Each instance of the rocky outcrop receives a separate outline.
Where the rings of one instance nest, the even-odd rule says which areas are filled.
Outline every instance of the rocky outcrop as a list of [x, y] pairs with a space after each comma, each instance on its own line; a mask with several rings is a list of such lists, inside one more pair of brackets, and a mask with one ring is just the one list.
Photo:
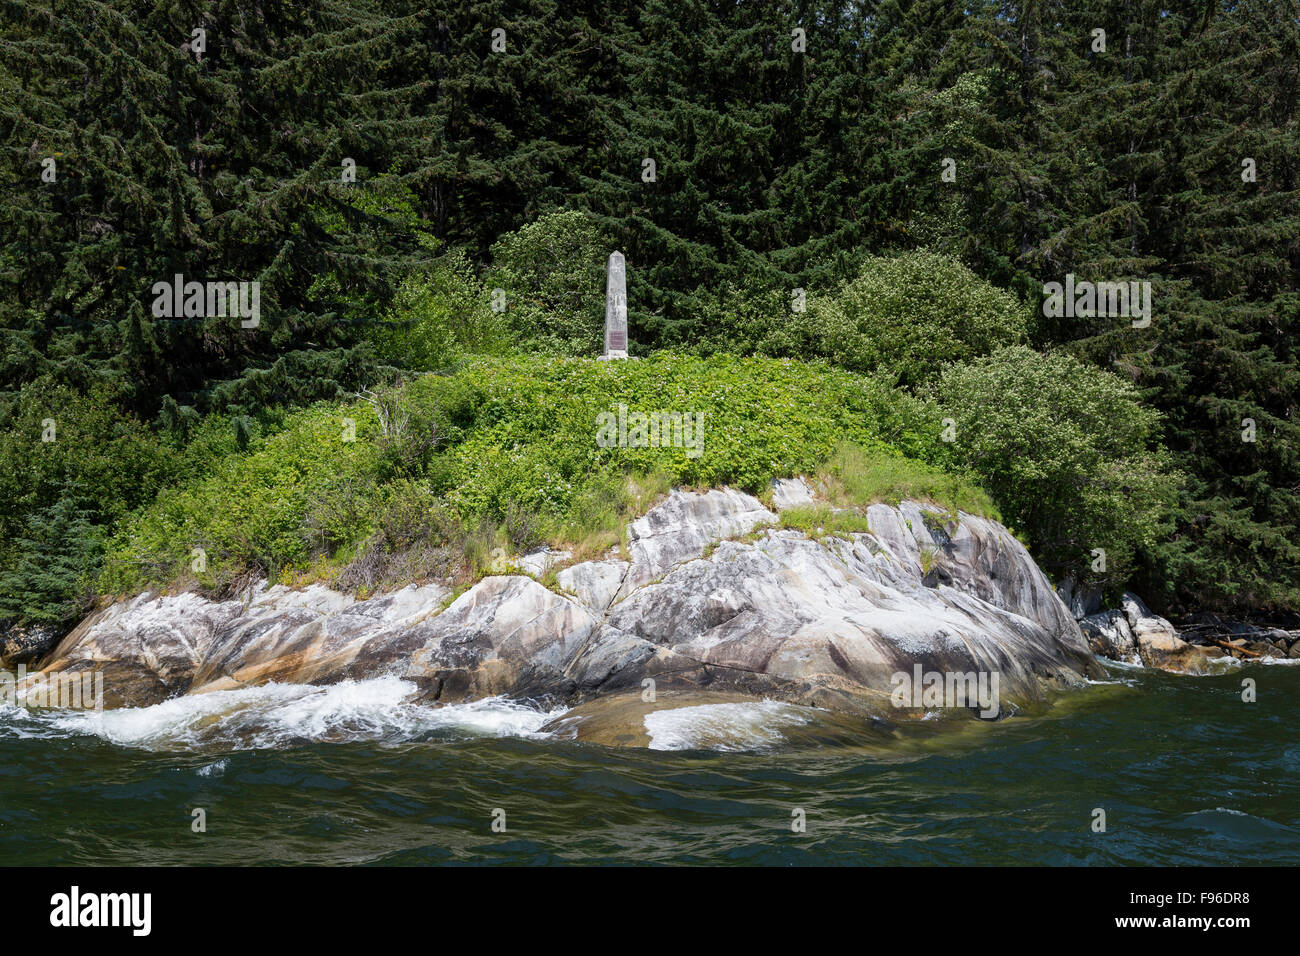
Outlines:
[[1103, 611], [1083, 617], [1080, 623], [1093, 651], [1107, 658], [1185, 674], [1202, 674], [1210, 672], [1209, 661], [1222, 653], [1209, 653], [1206, 649], [1183, 640], [1169, 620], [1153, 613], [1137, 595], [1125, 591], [1121, 599], [1121, 609]]
[[1154, 614], [1138, 596], [1127, 592], [1121, 597], [1121, 606], [1142, 663], [1147, 666], [1171, 671], [1196, 674], [1208, 672], [1208, 657], [1203, 650], [1181, 639], [1172, 624], [1164, 618]]
[[[1230, 656], [1249, 660], [1273, 658], [1300, 659], [1300, 629], [1260, 625], [1244, 621], [1222, 618], [1215, 614], [1203, 612], [1192, 617], [1180, 631], [1180, 637]], [[1293, 617], [1290, 623], [1296, 623]]]
[[592, 611], [603, 615], [619, 592], [629, 567], [628, 562], [620, 560], [604, 560], [584, 562], [559, 571], [556, 576], [558, 586], [573, 596]]
[[[638, 659], [638, 666], [609, 669], [598, 655], [599, 669], [588, 670], [580, 660], [574, 672], [580, 687], [613, 691], [644, 677], [792, 699], [834, 709], [871, 708], [886, 701], [893, 675], [919, 664], [934, 672], [998, 672], [1002, 694], [1023, 702], [1042, 699], [1047, 688], [1075, 685], [1096, 667], [1075, 623], [1016, 540], [998, 525], [965, 514], [945, 528], [937, 513], [906, 502], [898, 509], [881, 505], [868, 509], [871, 533], [818, 542], [791, 530], [770, 530], [749, 542], [724, 541], [705, 559], [687, 559], [619, 601], [607, 613], [601, 641], [615, 641], [622, 657]], [[927, 563], [935, 583], [925, 585]]]
[[1082, 617], [1079, 624], [1092, 650], [1098, 655], [1110, 659], [1135, 664], [1140, 663], [1140, 655], [1126, 616], [1121, 610], [1108, 610]]
[[51, 625], [13, 625], [0, 630], [0, 667], [9, 668], [20, 664], [27, 665], [51, 651], [59, 642], [60, 630]]
[[699, 556], [707, 546], [718, 540], [749, 533], [756, 525], [776, 522], [776, 515], [751, 496], [729, 489], [722, 489], [701, 494], [674, 492], [666, 500], [629, 526], [628, 550], [632, 563], [617, 595], [622, 597], [658, 578], [675, 565]]
[[1071, 577], [1067, 577], [1060, 584], [1057, 589], [1059, 595], [1069, 608], [1076, 619], [1081, 620], [1087, 617], [1093, 616], [1102, 611], [1102, 595], [1099, 588], [1080, 588]]
[[697, 493], [677, 491], [630, 526], [626, 557], [584, 562], [558, 570], [553, 591], [525, 574], [487, 576], [447, 604], [448, 591], [437, 585], [409, 588], [361, 601], [324, 587], [264, 589], [242, 601], [210, 601], [193, 594], [139, 596], [107, 607], [88, 618], [45, 659], [47, 671], [102, 671], [109, 706], [150, 704], [172, 696], [274, 681], [318, 684], [391, 674], [410, 680], [429, 700], [460, 701], [500, 694], [577, 702], [646, 686], [681, 692], [722, 692], [819, 706], [849, 714], [900, 715], [889, 700], [899, 673], [998, 674], [1003, 715], [1102, 673], [1077, 623], [1019, 542], [997, 522], [911, 502], [868, 509], [870, 531], [817, 540], [779, 526], [779, 509], [811, 501], [811, 491], [803, 483], [774, 491], [772, 511], [754, 497], [729, 489]]
[[1219, 622], [1206, 625], [1193, 625], [1182, 633], [1166, 619], [1153, 613], [1138, 596], [1126, 592], [1121, 599], [1121, 609], [1089, 614], [1079, 622], [1093, 652], [1107, 658], [1183, 674], [1198, 675], [1220, 672], [1222, 667], [1214, 663], [1228, 657], [1246, 660], [1266, 658], [1300, 658], [1300, 634], [1277, 629]]

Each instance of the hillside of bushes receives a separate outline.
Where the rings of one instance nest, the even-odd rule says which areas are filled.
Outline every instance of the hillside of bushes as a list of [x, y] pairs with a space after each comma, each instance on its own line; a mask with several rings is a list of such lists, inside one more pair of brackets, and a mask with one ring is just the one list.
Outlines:
[[[207, 433], [230, 430], [229, 421], [210, 419], [191, 439], [203, 453], [188, 456], [156, 500], [121, 522], [109, 542], [99, 587], [112, 593], [191, 583], [220, 592], [254, 574], [290, 581], [323, 580], [361, 591], [433, 578], [472, 579], [500, 561], [547, 542], [591, 557], [619, 545], [624, 525], [670, 487], [734, 486], [762, 494], [773, 477], [816, 472], [845, 459], [847, 448], [874, 465], [867, 477], [860, 462], [848, 476], [863, 504], [917, 494], [973, 511], [992, 511], [989, 500], [975, 484], [923, 459], [941, 460], [934, 408], [843, 370], [772, 359], [698, 358], [661, 353], [646, 360], [614, 363], [585, 359], [512, 359], [470, 362], [452, 375], [428, 374], [346, 403], [321, 403], [290, 414], [237, 450], [225, 449]], [[689, 410], [701, 430], [692, 447], [600, 447], [596, 440], [598, 415], [621, 405], [634, 410]]]
[[[389, 368], [371, 387], [305, 405], [265, 405], [254, 412], [176, 415], [151, 425], [112, 411], [112, 393], [84, 396], [48, 383], [33, 383], [1, 437], [7, 499], [20, 504], [22, 521], [11, 512], [0, 597], [10, 619], [68, 623], [99, 595], [193, 586], [224, 595], [261, 576], [288, 583], [322, 581], [361, 593], [434, 578], [467, 582], [543, 543], [592, 557], [619, 546], [625, 525], [671, 487], [732, 486], [763, 495], [773, 478], [815, 474], [840, 493], [841, 506], [914, 498], [1005, 519], [1055, 575], [1112, 588], [1122, 586], [1142, 549], [1151, 547], [1165, 527], [1178, 479], [1158, 448], [1159, 421], [1130, 384], [1062, 354], [1044, 356], [1022, 344], [1031, 315], [1016, 299], [934, 252], [865, 259], [858, 276], [834, 294], [815, 296], [784, 328], [805, 335], [824, 329], [833, 314], [836, 333], [829, 340], [856, 355], [807, 358], [665, 351], [620, 363], [574, 356], [555, 337], [564, 326], [558, 302], [578, 310], [600, 303], [586, 275], [549, 274], [512, 287], [537, 293], [536, 305], [494, 313], [490, 271], [483, 280], [456, 257], [412, 280], [369, 345]], [[689, 416], [686, 434], [654, 443], [600, 441], [601, 416], [652, 412]], [[49, 415], [58, 423], [55, 441], [33, 441]], [[900, 379], [896, 357], [922, 358]], [[1096, 568], [1094, 549], [1105, 550], [1108, 562]], [[540, 223], [564, 230], [568, 219]]]

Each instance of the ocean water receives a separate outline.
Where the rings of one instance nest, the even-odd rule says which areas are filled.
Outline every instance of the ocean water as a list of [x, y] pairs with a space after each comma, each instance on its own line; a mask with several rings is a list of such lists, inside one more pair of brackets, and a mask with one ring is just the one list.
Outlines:
[[[892, 743], [837, 741], [811, 734], [822, 714], [776, 702], [705, 705], [652, 714], [645, 722], [651, 749], [612, 748], [541, 731], [562, 712], [501, 700], [441, 708], [411, 701], [409, 684], [387, 678], [316, 688], [279, 685], [183, 698], [147, 708], [98, 713], [27, 710], [0, 704], [0, 860], [5, 864], [666, 864], [1300, 864], [1300, 665], [1241, 666], [1219, 676], [1195, 679], [1112, 665], [1109, 678], [1062, 700], [1048, 715], [929, 728]], [[1242, 678], [1256, 680], [1258, 701], [1242, 702]], [[1106, 832], [1092, 831], [1095, 808], [1105, 810]], [[206, 832], [193, 832], [195, 808], [204, 812]]]

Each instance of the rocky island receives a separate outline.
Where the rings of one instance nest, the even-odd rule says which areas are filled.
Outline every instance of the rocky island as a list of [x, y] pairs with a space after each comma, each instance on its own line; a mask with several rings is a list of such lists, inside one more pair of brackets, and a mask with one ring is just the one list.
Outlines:
[[413, 683], [424, 698], [450, 703], [497, 695], [578, 703], [643, 687], [749, 695], [860, 715], [894, 717], [892, 676], [921, 665], [925, 671], [999, 674], [1002, 714], [1033, 705], [1103, 674], [1074, 619], [1019, 541], [995, 521], [911, 501], [867, 508], [869, 531], [819, 537], [781, 527], [781, 511], [816, 500], [806, 481], [776, 481], [771, 506], [729, 488], [700, 493], [676, 490], [629, 527], [626, 556], [566, 564], [564, 554], [544, 551], [519, 558], [515, 572], [487, 576], [452, 600], [447, 586], [427, 583], [361, 600], [325, 587], [251, 589], [239, 600], [216, 601], [198, 595], [145, 593], [95, 611], [48, 653], [44, 673], [102, 671], [108, 706], [146, 706], [173, 697], [275, 681], [318, 684], [393, 674]]

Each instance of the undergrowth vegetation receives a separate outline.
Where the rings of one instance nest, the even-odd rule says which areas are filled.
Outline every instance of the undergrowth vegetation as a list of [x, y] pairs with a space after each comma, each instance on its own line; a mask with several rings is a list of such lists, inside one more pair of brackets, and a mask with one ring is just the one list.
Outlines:
[[[946, 457], [935, 406], [848, 371], [785, 360], [660, 354], [633, 362], [532, 358], [472, 362], [453, 374], [419, 376], [392, 388], [294, 412], [240, 446], [216, 439], [232, 425], [217, 417], [203, 422], [178, 460], [185, 474], [125, 522], [110, 542], [100, 588], [125, 593], [149, 586], [197, 585], [211, 593], [226, 593], [256, 575], [297, 583], [320, 579], [360, 592], [437, 577], [467, 582], [544, 543], [589, 558], [620, 546], [626, 524], [675, 486], [701, 488], [728, 485], [761, 495], [774, 477], [815, 474], [838, 506], [923, 497], [954, 508], [992, 513], [990, 501], [973, 482], [941, 469]], [[658, 411], [698, 416], [698, 447], [602, 446], [597, 440], [602, 413], [627, 416]], [[835, 516], [830, 526], [846, 530], [853, 520]]]

